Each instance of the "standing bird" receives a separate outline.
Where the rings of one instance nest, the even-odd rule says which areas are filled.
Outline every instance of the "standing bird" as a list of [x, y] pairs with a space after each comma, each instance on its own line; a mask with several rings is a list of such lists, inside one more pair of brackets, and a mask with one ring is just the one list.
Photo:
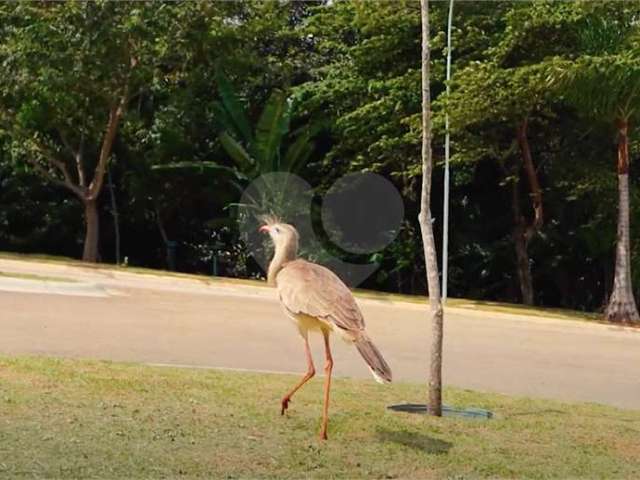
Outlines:
[[330, 347], [329, 336], [331, 332], [339, 333], [344, 340], [355, 345], [377, 381], [381, 383], [391, 382], [392, 378], [391, 370], [379, 351], [367, 335], [363, 316], [350, 290], [335, 274], [325, 267], [297, 258], [299, 236], [297, 230], [292, 226], [270, 218], [259, 230], [269, 234], [274, 246], [274, 254], [268, 269], [268, 283], [277, 288], [280, 301], [286, 313], [295, 323], [303, 339], [307, 365], [307, 372], [303, 377], [281, 400], [281, 414], [284, 415], [293, 394], [315, 375], [315, 369], [308, 341], [308, 333], [312, 330], [320, 331], [324, 337], [325, 355], [325, 371], [323, 417], [320, 435], [321, 439], [327, 439], [329, 395], [333, 362]]

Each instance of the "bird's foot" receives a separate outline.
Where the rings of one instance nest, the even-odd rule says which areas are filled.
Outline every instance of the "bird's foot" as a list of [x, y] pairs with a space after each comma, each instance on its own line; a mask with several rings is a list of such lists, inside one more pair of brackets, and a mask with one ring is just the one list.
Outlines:
[[285, 415], [286, 410], [288, 409], [288, 405], [291, 400], [289, 397], [284, 397], [281, 402], [281, 415]]
[[320, 440], [328, 440], [328, 438], [326, 430], [323, 429], [320, 434]]

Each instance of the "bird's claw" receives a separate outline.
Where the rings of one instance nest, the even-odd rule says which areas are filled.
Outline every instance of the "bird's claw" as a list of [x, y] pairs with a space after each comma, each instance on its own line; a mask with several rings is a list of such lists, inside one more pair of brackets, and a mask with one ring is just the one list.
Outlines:
[[281, 404], [281, 415], [285, 415], [286, 410], [288, 409], [288, 405], [291, 400], [290, 398], [286, 397], [282, 399]]

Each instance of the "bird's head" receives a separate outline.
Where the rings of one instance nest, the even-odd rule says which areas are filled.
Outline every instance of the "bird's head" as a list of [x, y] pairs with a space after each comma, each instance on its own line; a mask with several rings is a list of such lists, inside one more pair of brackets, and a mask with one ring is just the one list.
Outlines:
[[294, 255], [297, 253], [299, 236], [297, 230], [292, 225], [281, 222], [279, 219], [272, 217], [265, 217], [263, 220], [263, 225], [259, 228], [259, 232], [268, 233], [274, 245], [275, 251], [284, 250]]

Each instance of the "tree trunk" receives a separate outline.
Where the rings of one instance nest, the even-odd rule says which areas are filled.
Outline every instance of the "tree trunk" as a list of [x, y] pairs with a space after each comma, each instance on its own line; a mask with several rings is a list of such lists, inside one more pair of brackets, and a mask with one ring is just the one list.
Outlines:
[[111, 205], [111, 211], [113, 218], [114, 222], [115, 244], [115, 253], [116, 265], [120, 265], [120, 239], [119, 216], [118, 209], [115, 195], [115, 191], [111, 176], [110, 169], [107, 170], [108, 182], [108, 186], [110, 191]]
[[162, 239], [165, 246], [166, 257], [166, 261], [167, 269], [171, 271], [176, 271], [176, 250], [177, 242], [170, 240], [166, 232], [160, 213], [159, 207], [157, 205], [155, 211], [156, 224], [157, 224]]
[[528, 241], [524, 232], [526, 228], [521, 224], [517, 224], [513, 233], [516, 256], [517, 271], [520, 285], [520, 290], [522, 298], [522, 303], [526, 305], [534, 305], [534, 291], [530, 265], [530, 261], [528, 253]]
[[533, 221], [528, 228], [527, 234], [530, 238], [539, 231], [543, 224], [543, 211], [542, 192], [533, 161], [528, 140], [528, 119], [526, 118], [517, 126], [517, 139], [521, 154], [524, 170], [529, 184], [531, 200], [534, 213], [534, 217]]
[[523, 169], [529, 185], [531, 202], [534, 216], [532, 221], [528, 222], [522, 213], [518, 180], [514, 181], [512, 187], [512, 208], [514, 219], [513, 239], [516, 256], [516, 269], [518, 274], [522, 303], [526, 305], [534, 305], [534, 291], [528, 247], [530, 241], [540, 230], [543, 224], [543, 211], [542, 192], [533, 160], [528, 139], [528, 119], [524, 118], [516, 127], [516, 139], [521, 155]]
[[638, 313], [632, 289], [631, 268], [630, 225], [629, 210], [630, 206], [629, 195], [629, 153], [628, 120], [621, 120], [618, 125], [619, 138], [618, 143], [618, 161], [617, 165], [618, 175], [618, 190], [619, 194], [616, 257], [613, 291], [605, 313], [607, 320], [615, 322], [640, 322], [640, 317]]
[[512, 209], [514, 220], [514, 227], [512, 235], [516, 256], [516, 268], [518, 276], [521, 295], [522, 303], [526, 305], [534, 305], [534, 292], [528, 250], [529, 239], [527, 222], [521, 212], [520, 199], [520, 192], [517, 178], [512, 185]]
[[85, 236], [82, 261], [96, 263], [99, 257], [98, 245], [99, 237], [99, 218], [96, 200], [89, 200], [84, 202], [85, 212]]
[[436, 249], [432, 225], [432, 218], [430, 208], [430, 199], [433, 163], [432, 159], [431, 138], [430, 88], [429, 84], [430, 70], [430, 57], [428, 0], [421, 0], [422, 40], [422, 151], [422, 175], [421, 208], [419, 217], [427, 276], [428, 289], [432, 326], [432, 334], [430, 356], [430, 368], [428, 402], [428, 414], [435, 416], [442, 416], [442, 356], [443, 334], [443, 311], [441, 301]]

